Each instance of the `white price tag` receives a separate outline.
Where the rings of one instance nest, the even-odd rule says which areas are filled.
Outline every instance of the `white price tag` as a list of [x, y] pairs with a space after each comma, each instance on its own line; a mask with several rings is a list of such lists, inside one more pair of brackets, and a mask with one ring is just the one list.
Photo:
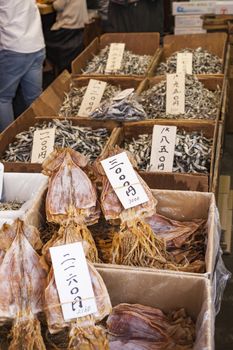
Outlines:
[[54, 271], [55, 280], [57, 288], [62, 309], [63, 315], [65, 321], [95, 313], [97, 309], [96, 303], [88, 267], [81, 242], [73, 243], [50, 248], [50, 252]]
[[150, 166], [150, 171], [163, 172], [172, 172], [173, 167], [174, 153], [175, 149], [176, 137], [177, 127], [175, 126], [156, 125], [153, 127], [152, 146], [150, 162], [151, 168]]
[[122, 204], [125, 209], [131, 208], [138, 205], [146, 202], [149, 200], [147, 195], [136, 174], [127, 156], [126, 151], [116, 155], [108, 158], [102, 161], [100, 161], [108, 178], [114, 190]]
[[105, 73], [110, 73], [115, 72], [121, 68], [121, 64], [125, 47], [125, 44], [123, 43], [112, 43], [111, 45], [110, 43], [110, 48], [109, 52], [106, 66]]
[[188, 74], [192, 74], [192, 70], [193, 54], [189, 52], [185, 52], [183, 53], [177, 53], [177, 66], [176, 73], [183, 73], [183, 72]]
[[54, 149], [55, 135], [55, 129], [57, 128], [46, 128], [48, 129], [37, 130], [34, 132], [33, 139], [32, 152], [31, 159], [31, 163], [42, 163], [46, 158], [53, 150]]
[[166, 114], [172, 114], [176, 115], [185, 113], [185, 75], [184, 73], [180, 73], [178, 74], [167, 74], [166, 79]]
[[0, 201], [2, 197], [3, 180], [4, 174], [4, 166], [1, 162], [0, 164]]
[[102, 81], [91, 79], [90, 80], [83, 98], [78, 114], [80, 116], [87, 116], [96, 109], [99, 105], [105, 90], [107, 83]]

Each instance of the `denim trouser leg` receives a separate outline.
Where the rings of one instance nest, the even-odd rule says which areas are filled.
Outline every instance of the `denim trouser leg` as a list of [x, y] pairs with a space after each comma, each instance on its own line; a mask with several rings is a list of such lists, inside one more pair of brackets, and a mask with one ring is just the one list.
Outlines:
[[7, 50], [0, 50], [0, 131], [4, 130], [14, 119], [12, 103], [13, 99], [15, 96], [18, 85], [21, 84], [23, 94], [27, 107], [40, 95], [42, 87], [42, 67], [45, 56], [45, 50], [43, 49], [37, 52], [28, 54], [20, 53]]

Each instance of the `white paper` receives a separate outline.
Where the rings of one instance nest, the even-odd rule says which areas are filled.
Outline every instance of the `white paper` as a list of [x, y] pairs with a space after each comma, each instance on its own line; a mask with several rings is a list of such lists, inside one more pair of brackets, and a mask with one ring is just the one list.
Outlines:
[[111, 43], [110, 46], [109, 53], [106, 66], [105, 73], [110, 73], [115, 72], [121, 68], [121, 64], [125, 47], [125, 44], [123, 43]]
[[176, 134], [177, 128], [176, 126], [156, 125], [153, 128], [152, 142], [152, 146], [150, 162], [151, 168], [150, 166], [150, 171], [161, 172], [172, 172], [173, 166], [174, 155], [176, 139]]
[[31, 159], [31, 163], [42, 163], [46, 158], [53, 150], [54, 149], [55, 135], [55, 128], [45, 128], [47, 129], [37, 130], [34, 132], [33, 141], [32, 152]]
[[3, 182], [4, 170], [4, 166], [1, 162], [0, 164], [0, 201], [2, 198], [2, 194]]
[[122, 204], [125, 209], [133, 207], [148, 201], [148, 197], [135, 172], [127, 156], [126, 151], [116, 155], [108, 158], [102, 161], [100, 161], [108, 178], [114, 190]]
[[50, 248], [50, 252], [54, 271], [55, 280], [57, 288], [62, 309], [63, 315], [65, 321], [81, 317], [95, 313], [97, 310], [96, 303], [88, 267], [81, 242], [73, 243]]
[[80, 116], [89, 116], [99, 105], [101, 101], [103, 95], [106, 88], [107, 83], [102, 81], [91, 79], [90, 80], [83, 98], [78, 114]]
[[171, 114], [176, 115], [185, 113], [185, 75], [184, 73], [180, 73], [178, 74], [167, 74], [166, 79], [167, 77], [166, 86], [166, 114]]
[[192, 74], [193, 58], [193, 54], [190, 52], [185, 52], [183, 53], [177, 53], [177, 66], [176, 73], [183, 73], [183, 72], [188, 74]]

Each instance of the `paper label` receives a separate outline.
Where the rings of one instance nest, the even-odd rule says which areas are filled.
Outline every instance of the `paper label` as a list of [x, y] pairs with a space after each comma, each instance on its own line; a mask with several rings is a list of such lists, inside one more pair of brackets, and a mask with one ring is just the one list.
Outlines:
[[48, 129], [37, 130], [34, 132], [32, 150], [31, 163], [42, 163], [51, 152], [52, 152], [54, 148], [55, 136], [55, 129], [57, 128], [46, 128]]
[[150, 171], [163, 172], [172, 172], [173, 168], [174, 153], [175, 149], [176, 137], [177, 127], [175, 126], [155, 125], [153, 128], [152, 142], [152, 146], [150, 162], [151, 168], [150, 166]]
[[121, 64], [125, 47], [125, 43], [112, 43], [111, 45], [110, 43], [110, 48], [109, 52], [106, 66], [105, 73], [108, 73], [115, 72], [121, 68]]
[[176, 73], [183, 73], [183, 72], [187, 74], [192, 74], [192, 70], [193, 54], [189, 52], [185, 52], [183, 53], [177, 53], [177, 66]]
[[1, 162], [0, 164], [0, 201], [2, 197], [3, 180], [4, 174], [4, 166]]
[[122, 204], [125, 209], [131, 208], [138, 205], [146, 202], [149, 200], [147, 195], [136, 174], [127, 156], [126, 151], [116, 155], [108, 158], [102, 161], [100, 161], [108, 178], [115, 192]]
[[180, 73], [178, 74], [167, 74], [166, 79], [166, 114], [171, 114], [176, 115], [185, 113], [185, 75], [184, 73]]
[[93, 112], [99, 105], [105, 90], [107, 83], [102, 81], [91, 79], [90, 80], [83, 98], [78, 114], [80, 116], [89, 116], [89, 114]]
[[65, 321], [81, 317], [95, 313], [97, 309], [94, 293], [88, 267], [83, 249], [82, 243], [80, 242], [73, 243], [50, 248], [50, 252], [53, 266], [56, 285], [62, 309], [63, 315]]

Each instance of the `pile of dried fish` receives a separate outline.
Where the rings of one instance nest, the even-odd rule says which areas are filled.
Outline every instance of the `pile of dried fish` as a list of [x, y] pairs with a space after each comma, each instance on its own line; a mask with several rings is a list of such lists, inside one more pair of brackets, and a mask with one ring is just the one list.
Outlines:
[[[178, 52], [181, 53], [188, 52], [193, 54], [193, 60], [192, 64], [193, 68], [193, 74], [221, 74], [223, 69], [222, 63], [221, 59], [217, 56], [200, 47], [196, 49], [191, 49], [187, 48]], [[165, 62], [161, 62], [158, 67], [156, 71], [156, 75], [164, 75], [167, 73], [176, 73], [177, 59], [177, 52], [173, 53]]]
[[93, 129], [89, 127], [83, 127], [72, 125], [72, 121], [53, 119], [52, 121], [40, 123], [37, 123], [29, 128], [29, 130], [22, 132], [16, 135], [16, 140], [10, 144], [0, 160], [10, 162], [30, 162], [33, 140], [34, 130], [49, 128], [55, 127], [55, 148], [60, 147], [69, 147], [80, 152], [84, 155], [89, 157], [91, 161], [95, 160], [96, 158], [101, 152], [109, 137], [109, 131], [105, 128]]
[[[61, 107], [58, 114], [61, 117], [67, 118], [68, 117], [74, 117], [78, 116], [79, 109], [81, 105], [87, 87], [86, 86], [77, 88], [71, 84], [69, 92], [65, 94], [65, 98]], [[107, 85], [101, 100], [103, 102], [110, 99], [113, 96], [121, 91], [120, 87], [114, 85], [108, 84]]]
[[[207, 173], [210, 171], [211, 155], [212, 151], [213, 139], [209, 139], [204, 137], [202, 133], [194, 131], [189, 133], [184, 130], [177, 130], [175, 149], [173, 167], [173, 172], [188, 173]], [[140, 135], [139, 134], [137, 139], [125, 140], [124, 144], [124, 148], [133, 154], [137, 160], [138, 168], [146, 171], [150, 170], [150, 160], [152, 141], [152, 135], [144, 134]]]
[[0, 211], [15, 210], [19, 210], [22, 206], [24, 202], [10, 201], [8, 202], [0, 202]]
[[[123, 56], [121, 64], [121, 69], [111, 74], [134, 75], [145, 75], [147, 70], [149, 67], [152, 60], [152, 56], [148, 55], [141, 55], [135, 54], [125, 49]], [[98, 55], [95, 55], [91, 61], [89, 61], [86, 67], [82, 72], [85, 74], [106, 74], [105, 72], [109, 51], [110, 46], [108, 45], [100, 51]]]
[[119, 304], [113, 308], [112, 312], [107, 319], [107, 329], [111, 336], [110, 345], [111, 350], [131, 349], [146, 350], [172, 349], [177, 350], [189, 350], [193, 349], [195, 338], [195, 325], [191, 318], [186, 313], [184, 309], [169, 312], [167, 315], [160, 309], [138, 304]]
[[185, 82], [185, 114], [176, 115], [172, 115], [166, 114], [166, 80], [161, 81], [160, 83], [155, 85], [151, 88], [147, 90], [143, 91], [139, 97], [139, 101], [142, 105], [147, 114], [147, 118], [151, 119], [162, 118], [171, 118], [175, 119], [179, 118], [192, 119], [216, 119], [218, 115], [220, 104], [220, 88], [213, 92], [206, 89], [202, 83], [194, 76], [190, 75], [186, 75]]

